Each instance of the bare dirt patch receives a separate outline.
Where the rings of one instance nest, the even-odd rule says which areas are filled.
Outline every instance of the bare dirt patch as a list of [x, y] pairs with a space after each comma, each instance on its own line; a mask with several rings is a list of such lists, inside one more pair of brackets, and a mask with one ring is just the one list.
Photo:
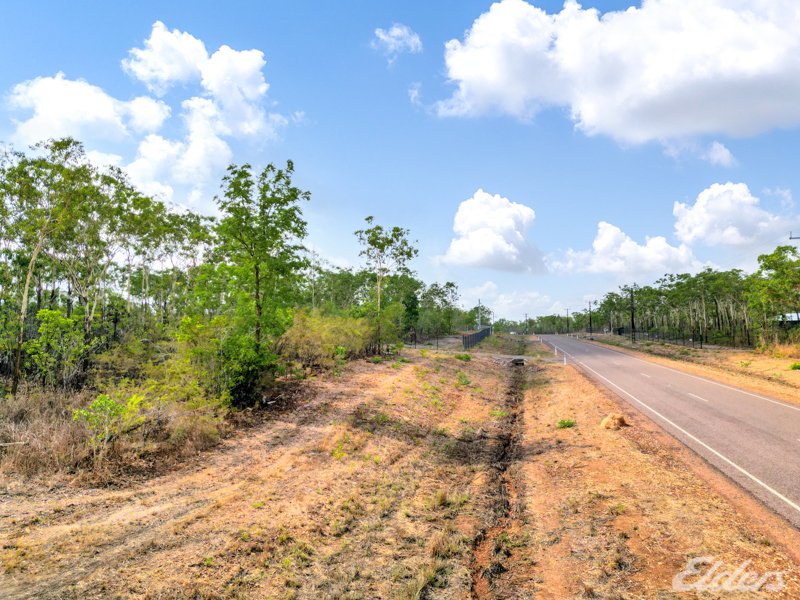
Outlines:
[[[732, 568], [750, 559], [753, 571], [785, 570], [787, 589], [773, 597], [800, 598], [797, 567], [783, 546], [795, 539], [774, 517], [770, 527], [758, 526], [759, 508], [743, 511], [734, 495], [714, 492], [691, 464], [647, 419], [627, 409], [572, 368], [548, 361], [547, 353], [516, 337], [494, 336], [469, 353], [415, 349], [380, 364], [352, 362], [339, 377], [332, 374], [310, 379], [293, 405], [266, 422], [238, 432], [220, 446], [159, 477], [115, 488], [40, 488], [20, 480], [0, 491], [0, 595], [4, 598], [481, 598], [672, 598], [671, 580], [691, 556], [714, 555]], [[615, 430], [600, 428], [602, 418], [620, 411], [630, 426]]]
[[496, 517], [493, 481], [501, 448], [507, 372], [486, 356], [464, 362], [449, 354], [406, 351], [407, 358], [381, 364], [355, 363], [340, 377], [325, 376], [312, 381], [296, 408], [226, 440], [220, 449], [202, 455], [178, 471], [123, 489], [62, 489], [40, 492], [21, 482], [6, 488], [1, 497], [2, 574], [0, 586], [4, 598], [197, 597], [292, 598], [368, 598], [467, 597], [472, 585], [470, 565], [474, 540]]
[[[549, 363], [536, 376], [524, 402], [524, 432], [519, 458], [519, 475], [522, 492], [519, 526], [506, 540], [510, 555], [505, 564], [507, 570], [494, 580], [494, 597], [577, 598], [652, 598], [693, 597], [693, 593], [679, 595], [672, 590], [672, 580], [692, 557], [714, 556], [732, 570], [747, 560], [751, 571], [783, 571], [787, 587], [781, 592], [763, 597], [795, 598], [800, 596], [800, 570], [783, 544], [796, 543], [796, 533], [787, 526], [782, 529], [761, 527], [753, 512], [742, 511], [714, 490], [687, 465], [678, 451], [652, 430], [644, 418], [629, 409], [620, 411], [621, 403], [597, 387], [572, 366]], [[622, 412], [631, 426], [615, 430], [603, 429], [599, 423], [611, 412]], [[697, 597], [754, 597], [743, 593], [697, 594]]]

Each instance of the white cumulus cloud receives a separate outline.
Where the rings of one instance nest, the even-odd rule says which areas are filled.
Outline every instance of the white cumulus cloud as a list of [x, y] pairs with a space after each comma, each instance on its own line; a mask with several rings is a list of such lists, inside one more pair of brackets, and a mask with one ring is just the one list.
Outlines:
[[134, 99], [128, 103], [128, 110], [131, 120], [131, 125], [135, 130], [148, 133], [158, 131], [166, 120], [170, 115], [171, 111], [170, 107], [162, 101], [145, 96], [141, 96]]
[[587, 134], [604, 134], [629, 144], [719, 134], [738, 136], [756, 134], [770, 129], [800, 124], [800, 15], [795, 0], [647, 0], [639, 7], [604, 13], [568, 0], [561, 11], [553, 15], [522, 0], [501, 0], [475, 21], [463, 39], [447, 42], [445, 56], [448, 78], [458, 87], [451, 97], [437, 104], [440, 116], [470, 116], [497, 112], [527, 119], [545, 107], [567, 107], [577, 127]]
[[716, 183], [701, 192], [692, 205], [680, 202], [674, 202], [673, 213], [676, 219], [675, 226], [675, 235], [686, 244], [700, 243], [710, 246], [751, 246], [777, 239], [791, 228], [792, 221], [797, 222], [796, 218], [785, 219], [760, 207], [760, 200], [752, 194], [745, 183], [727, 183], [722, 184]]
[[513, 202], [497, 194], [492, 195], [479, 188], [473, 196], [460, 204], [455, 215], [453, 229], [457, 236], [452, 240], [446, 253], [440, 259], [444, 264], [488, 268], [511, 271], [523, 271], [538, 272], [544, 268], [540, 254], [528, 241], [526, 235], [535, 218], [534, 209], [522, 204]]
[[[100, 164], [113, 164], [125, 168], [134, 183], [147, 193], [185, 204], [210, 199], [225, 168], [233, 158], [231, 140], [242, 139], [261, 140], [273, 138], [291, 122], [302, 122], [302, 111], [290, 116], [266, 111], [265, 106], [269, 85], [264, 77], [265, 57], [259, 49], [236, 50], [224, 44], [210, 55], [204, 43], [189, 33], [169, 28], [157, 20], [141, 48], [133, 48], [122, 64], [123, 69], [159, 97], [174, 85], [182, 83], [188, 92], [171, 106], [164, 99], [143, 95], [124, 101], [114, 97], [98, 86], [81, 79], [72, 80], [59, 72], [54, 77], [42, 76], [14, 85], [6, 102], [16, 119], [12, 140], [19, 144], [32, 144], [44, 139], [71, 136], [83, 141], [92, 160]], [[177, 133], [171, 140], [158, 132], [175, 116], [181, 122], [168, 130]], [[129, 155], [127, 162], [118, 146], [127, 146]], [[131, 148], [136, 148], [134, 158], [130, 160]]]
[[134, 48], [129, 51], [129, 58], [122, 60], [123, 69], [143, 83], [156, 94], [163, 95], [172, 84], [181, 82], [185, 83], [200, 77], [200, 67], [209, 58], [204, 43], [190, 34], [176, 29], [168, 30], [165, 24], [157, 20], [152, 27], [151, 35], [145, 42], [144, 48]]
[[728, 167], [734, 167], [737, 163], [736, 159], [727, 147], [720, 142], [714, 141], [703, 154], [702, 158], [712, 164], [717, 166]]
[[7, 103], [13, 111], [31, 112], [29, 117], [17, 121], [13, 139], [20, 144], [32, 144], [46, 139], [69, 136], [80, 138], [100, 136], [118, 140], [124, 138], [127, 133], [125, 117], [127, 111], [126, 104], [115, 99], [99, 87], [82, 80], [68, 80], [61, 71], [53, 77], [42, 76], [18, 84], [13, 87]]
[[373, 48], [380, 50], [385, 54], [389, 63], [393, 63], [399, 55], [406, 52], [411, 53], [418, 53], [422, 52], [423, 48], [422, 42], [418, 34], [405, 25], [398, 23], [394, 23], [388, 30], [380, 28], [375, 29], [373, 38], [371, 44]]
[[531, 317], [538, 313], [558, 312], [562, 308], [560, 303], [554, 301], [549, 295], [533, 290], [506, 290], [502, 291], [494, 281], [488, 280], [480, 286], [464, 289], [464, 306], [471, 307], [477, 305], [478, 300], [494, 312], [495, 319], [504, 318], [519, 321], [523, 320], [524, 314], [528, 313]]
[[669, 272], [677, 272], [696, 271], [702, 267], [689, 246], [683, 243], [678, 246], [670, 245], [663, 236], [647, 237], [644, 244], [638, 243], [616, 226], [602, 220], [598, 225], [597, 233], [590, 250], [568, 250], [564, 259], [550, 261], [551, 268], [556, 271], [569, 272], [608, 273], [622, 276], [659, 275]]

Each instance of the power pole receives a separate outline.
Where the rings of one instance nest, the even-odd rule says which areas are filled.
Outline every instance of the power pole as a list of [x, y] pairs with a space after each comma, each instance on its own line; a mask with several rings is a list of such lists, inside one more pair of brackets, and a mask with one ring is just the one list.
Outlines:
[[592, 313], [592, 301], [589, 301], [589, 331], [590, 339], [593, 339], [593, 334]]
[[630, 291], [630, 308], [631, 330], [631, 340], [635, 345], [635, 316], [634, 293], [634, 286], [631, 286]]

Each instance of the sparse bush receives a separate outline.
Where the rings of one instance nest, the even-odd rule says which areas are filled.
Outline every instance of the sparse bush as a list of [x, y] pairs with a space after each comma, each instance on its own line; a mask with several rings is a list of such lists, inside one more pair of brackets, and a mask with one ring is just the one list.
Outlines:
[[789, 370], [800, 370], [800, 362], [794, 362], [789, 366]]
[[471, 359], [471, 355], [467, 353], [457, 353], [456, 355], [455, 353], [455, 358], [464, 362], [469, 362]]
[[620, 515], [625, 513], [627, 509], [623, 503], [617, 503], [609, 506], [609, 510], [612, 514], [616, 515]]
[[300, 310], [295, 313], [293, 323], [281, 337], [276, 345], [279, 353], [285, 360], [297, 360], [303, 367], [322, 368], [335, 368], [338, 361], [363, 355], [369, 342], [370, 330], [365, 320], [343, 316], [327, 316], [315, 311]]
[[140, 413], [143, 397], [137, 394], [133, 394], [124, 402], [117, 401], [105, 394], [100, 394], [86, 409], [75, 409], [72, 420], [85, 423], [91, 433], [89, 444], [93, 454], [93, 461], [96, 466], [104, 460], [110, 442], [129, 428], [136, 427], [144, 421], [144, 417]]
[[576, 426], [576, 421], [572, 419], [563, 419], [558, 422], [557, 427], [559, 429], [561, 429], [572, 428]]
[[25, 345], [28, 366], [46, 386], [66, 389], [72, 386], [81, 371], [81, 363], [88, 349], [84, 342], [84, 335], [81, 322], [74, 318], [68, 318], [59, 310], [39, 310], [36, 317], [39, 321], [38, 338], [27, 341]]

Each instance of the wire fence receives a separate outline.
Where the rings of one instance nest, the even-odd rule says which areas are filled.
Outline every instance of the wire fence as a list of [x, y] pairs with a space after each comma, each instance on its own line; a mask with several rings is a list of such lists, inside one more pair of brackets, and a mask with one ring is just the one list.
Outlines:
[[688, 332], [679, 330], [669, 331], [636, 331], [632, 332], [628, 327], [623, 328], [616, 328], [611, 331], [612, 334], [631, 339], [635, 341], [643, 341], [662, 342], [679, 345], [703, 348], [704, 344], [703, 337], [699, 332]]
[[491, 335], [492, 329], [490, 326], [484, 326], [479, 331], [469, 334], [462, 335], [462, 339], [463, 347], [465, 350], [473, 347], [482, 340]]

